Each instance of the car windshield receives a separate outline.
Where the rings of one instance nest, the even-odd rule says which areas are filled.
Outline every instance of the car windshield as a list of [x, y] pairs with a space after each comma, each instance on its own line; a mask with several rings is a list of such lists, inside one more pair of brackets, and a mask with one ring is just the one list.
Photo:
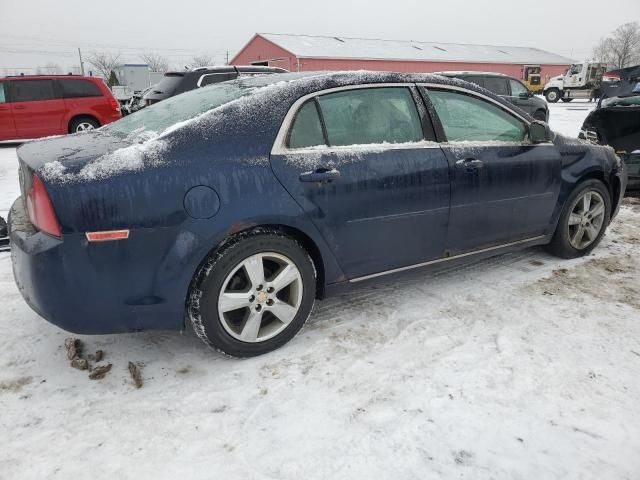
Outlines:
[[221, 106], [250, 93], [256, 87], [235, 83], [222, 83], [191, 91], [175, 96], [143, 109], [101, 129], [107, 133], [119, 136], [126, 136], [132, 133], [154, 132], [160, 133], [174, 124], [191, 119], [205, 112]]
[[635, 96], [623, 97], [615, 97], [607, 98], [603, 100], [601, 105], [602, 107], [623, 106], [636, 106], [640, 105], [640, 95]]

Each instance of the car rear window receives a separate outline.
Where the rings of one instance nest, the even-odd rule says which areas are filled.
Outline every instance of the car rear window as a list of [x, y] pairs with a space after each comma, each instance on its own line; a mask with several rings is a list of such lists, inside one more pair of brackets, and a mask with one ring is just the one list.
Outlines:
[[14, 80], [11, 82], [12, 94], [12, 101], [14, 102], [37, 101], [56, 99], [57, 97], [54, 91], [52, 80], [41, 79], [43, 80]]
[[0, 103], [5, 103], [6, 101], [5, 86], [4, 82], [0, 82]]
[[64, 98], [74, 98], [91, 97], [102, 96], [102, 93], [99, 87], [94, 83], [88, 80], [76, 79], [59, 79], [58, 82], [61, 88], [62, 92]]
[[146, 131], [160, 133], [172, 125], [191, 119], [203, 113], [250, 94], [256, 88], [252, 86], [244, 86], [238, 83], [222, 83], [216, 85], [212, 85], [205, 88], [192, 90], [183, 94], [174, 96], [145, 108], [103, 128], [108, 133], [120, 136], [126, 136], [134, 132], [141, 133]]
[[159, 83], [155, 86], [154, 91], [165, 94], [172, 95], [184, 77], [184, 74], [180, 73], [167, 73]]
[[206, 74], [201, 77], [198, 83], [198, 86], [203, 87], [207, 85], [233, 80], [237, 78], [238, 74], [235, 72], [230, 72], [226, 73], [220, 73]]

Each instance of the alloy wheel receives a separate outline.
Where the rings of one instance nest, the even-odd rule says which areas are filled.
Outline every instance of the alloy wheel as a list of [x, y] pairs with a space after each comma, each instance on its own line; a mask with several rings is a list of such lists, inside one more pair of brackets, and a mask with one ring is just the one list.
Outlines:
[[568, 221], [568, 232], [570, 244], [577, 250], [583, 250], [597, 240], [604, 226], [606, 209], [603, 197], [596, 191], [590, 190], [585, 192], [574, 201]]
[[80, 132], [92, 130], [95, 128], [91, 123], [87, 122], [82, 122], [78, 124], [76, 128], [76, 132]]
[[303, 295], [302, 275], [293, 261], [286, 256], [273, 252], [254, 254], [240, 262], [225, 278], [218, 299], [218, 313], [220, 321], [228, 334], [241, 341], [251, 343], [261, 342], [274, 337], [283, 331], [294, 319], [299, 311]]

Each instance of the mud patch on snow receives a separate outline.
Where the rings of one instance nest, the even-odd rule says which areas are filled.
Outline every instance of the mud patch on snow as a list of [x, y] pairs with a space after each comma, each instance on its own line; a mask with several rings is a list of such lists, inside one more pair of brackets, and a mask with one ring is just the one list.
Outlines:
[[18, 392], [25, 386], [31, 383], [34, 379], [30, 376], [24, 376], [8, 381], [0, 382], [0, 392]]
[[640, 272], [640, 262], [636, 256], [629, 254], [592, 259], [587, 261], [571, 269], [563, 268], [553, 271], [551, 276], [538, 281], [533, 285], [537, 291], [545, 295], [562, 297], [580, 301], [586, 296], [603, 301], [612, 301], [640, 309], [640, 285], [637, 281], [637, 277]]

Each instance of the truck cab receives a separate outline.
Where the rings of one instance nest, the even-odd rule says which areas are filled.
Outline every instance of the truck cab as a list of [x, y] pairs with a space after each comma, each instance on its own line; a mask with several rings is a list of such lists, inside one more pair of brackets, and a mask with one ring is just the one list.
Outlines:
[[544, 95], [548, 102], [554, 103], [560, 100], [568, 102], [576, 98], [593, 98], [594, 92], [599, 89], [603, 74], [607, 71], [607, 64], [603, 63], [585, 61], [580, 63], [572, 64], [565, 74], [551, 78], [549, 82], [544, 86]]

